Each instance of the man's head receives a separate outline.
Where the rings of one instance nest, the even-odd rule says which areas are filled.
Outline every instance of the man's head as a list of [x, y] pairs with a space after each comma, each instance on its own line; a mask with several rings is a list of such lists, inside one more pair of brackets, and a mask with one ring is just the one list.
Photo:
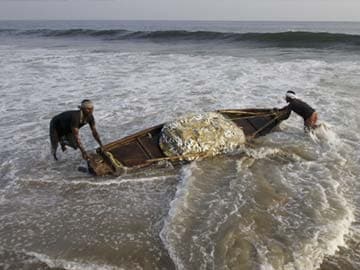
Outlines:
[[286, 92], [285, 98], [286, 102], [290, 102], [292, 100], [297, 98], [295, 92], [290, 90]]
[[85, 115], [92, 114], [94, 109], [94, 106], [91, 100], [87, 99], [84, 99], [81, 103], [81, 105], [79, 106], [81, 110], [82, 110]]

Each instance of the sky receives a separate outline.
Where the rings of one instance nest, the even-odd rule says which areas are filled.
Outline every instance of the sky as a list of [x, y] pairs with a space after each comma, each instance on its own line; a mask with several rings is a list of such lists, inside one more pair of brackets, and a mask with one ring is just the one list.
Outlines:
[[360, 0], [0, 0], [0, 20], [276, 20], [299, 21], [360, 21]]

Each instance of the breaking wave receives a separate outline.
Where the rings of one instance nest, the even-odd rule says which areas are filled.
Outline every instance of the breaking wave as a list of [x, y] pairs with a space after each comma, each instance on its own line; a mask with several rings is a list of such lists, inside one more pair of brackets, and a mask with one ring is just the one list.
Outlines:
[[226, 32], [204, 31], [191, 31], [179, 30], [157, 31], [131, 31], [123, 29], [98, 30], [77, 28], [79, 29], [67, 29], [63, 30], [43, 29], [24, 30], [10, 29], [0, 29], [0, 35], [21, 36], [53, 37], [72, 38], [99, 38], [105, 40], [144, 40], [161, 42], [182, 41], [204, 42], [211, 41], [215, 41], [227, 43], [250, 43], [253, 45], [279, 47], [322, 48], [339, 48], [360, 47], [360, 35], [335, 33], [321, 32], [293, 31], [266, 33], [258, 33], [254, 32], [242, 33]]

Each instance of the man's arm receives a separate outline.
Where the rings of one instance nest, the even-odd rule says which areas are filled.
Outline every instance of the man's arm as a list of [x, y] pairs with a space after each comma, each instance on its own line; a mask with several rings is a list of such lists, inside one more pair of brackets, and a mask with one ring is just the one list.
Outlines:
[[279, 109], [280, 110], [285, 110], [286, 109], [291, 111], [291, 105], [289, 104]]
[[101, 141], [100, 138], [100, 137], [96, 129], [95, 124], [91, 125], [90, 126], [92, 133], [92, 134], [94, 138], [98, 143], [100, 146], [101, 147], [103, 146]]
[[88, 160], [89, 160], [89, 157], [86, 152], [81, 142], [79, 133], [79, 129], [77, 128], [73, 128], [73, 133], [75, 137], [77, 144], [77, 145], [79, 148], [82, 154], [83, 159]]

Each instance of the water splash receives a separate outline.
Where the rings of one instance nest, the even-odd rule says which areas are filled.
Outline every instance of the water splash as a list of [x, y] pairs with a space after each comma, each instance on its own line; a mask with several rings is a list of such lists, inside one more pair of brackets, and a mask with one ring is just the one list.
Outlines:
[[326, 144], [330, 146], [331, 147], [335, 147], [339, 146], [342, 142], [341, 140], [335, 132], [330, 124], [323, 122], [325, 123], [320, 123], [318, 127], [314, 129], [312, 129], [309, 133], [310, 138], [315, 142], [321, 144]]

